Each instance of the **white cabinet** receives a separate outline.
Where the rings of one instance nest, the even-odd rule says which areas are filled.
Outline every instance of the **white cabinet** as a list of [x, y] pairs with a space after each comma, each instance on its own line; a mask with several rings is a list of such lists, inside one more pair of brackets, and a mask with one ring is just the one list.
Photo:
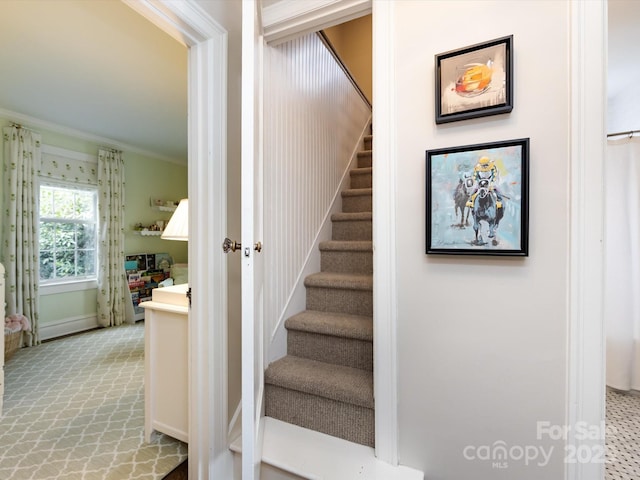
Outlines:
[[187, 289], [187, 284], [153, 289], [152, 300], [140, 304], [145, 310], [145, 440], [149, 443], [153, 431], [161, 432], [184, 442], [188, 442], [188, 379], [189, 331]]

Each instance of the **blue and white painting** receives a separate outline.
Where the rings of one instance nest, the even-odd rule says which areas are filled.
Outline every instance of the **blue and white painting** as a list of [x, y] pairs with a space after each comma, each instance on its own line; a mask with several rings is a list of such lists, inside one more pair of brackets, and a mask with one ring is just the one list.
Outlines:
[[427, 251], [433, 253], [460, 250], [460, 253], [505, 253], [512, 252], [528, 254], [524, 250], [522, 230], [525, 226], [523, 220], [523, 206], [526, 207], [526, 189], [525, 151], [528, 147], [528, 139], [507, 144], [488, 144], [477, 149], [465, 150], [461, 148], [428, 152], [428, 225]]

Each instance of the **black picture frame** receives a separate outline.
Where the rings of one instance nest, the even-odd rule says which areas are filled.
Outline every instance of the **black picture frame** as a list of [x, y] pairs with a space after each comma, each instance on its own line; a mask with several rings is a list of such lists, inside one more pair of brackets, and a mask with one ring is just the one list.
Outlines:
[[436, 149], [426, 151], [426, 254], [512, 256], [529, 256], [529, 137], [512, 140]]
[[435, 123], [440, 124], [487, 116], [509, 113], [513, 108], [513, 34], [490, 41], [435, 55]]

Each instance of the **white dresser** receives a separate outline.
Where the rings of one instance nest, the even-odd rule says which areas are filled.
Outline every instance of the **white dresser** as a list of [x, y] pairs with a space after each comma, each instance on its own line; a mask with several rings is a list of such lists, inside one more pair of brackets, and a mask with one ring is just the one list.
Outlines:
[[184, 442], [188, 442], [188, 424], [189, 420], [188, 409], [189, 398], [188, 393], [188, 361], [189, 351], [188, 347], [189, 335], [187, 283], [168, 287], [154, 289], [152, 293], [152, 301], [140, 303], [145, 310], [145, 440], [149, 443], [153, 431], [161, 432]]

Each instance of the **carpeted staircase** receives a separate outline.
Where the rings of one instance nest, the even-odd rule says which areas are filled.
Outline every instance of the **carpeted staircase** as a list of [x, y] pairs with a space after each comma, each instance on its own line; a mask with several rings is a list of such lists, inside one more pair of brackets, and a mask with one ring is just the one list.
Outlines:
[[306, 310], [286, 320], [287, 336], [287, 355], [271, 364], [265, 372], [265, 414], [283, 421], [368, 446], [374, 446], [373, 349], [373, 318], [372, 183], [372, 136], [367, 136], [364, 142], [364, 150], [358, 153], [358, 166], [350, 172], [350, 188], [342, 192], [343, 211], [332, 216], [332, 240], [320, 243], [321, 272], [310, 275], [304, 281], [306, 289]]

